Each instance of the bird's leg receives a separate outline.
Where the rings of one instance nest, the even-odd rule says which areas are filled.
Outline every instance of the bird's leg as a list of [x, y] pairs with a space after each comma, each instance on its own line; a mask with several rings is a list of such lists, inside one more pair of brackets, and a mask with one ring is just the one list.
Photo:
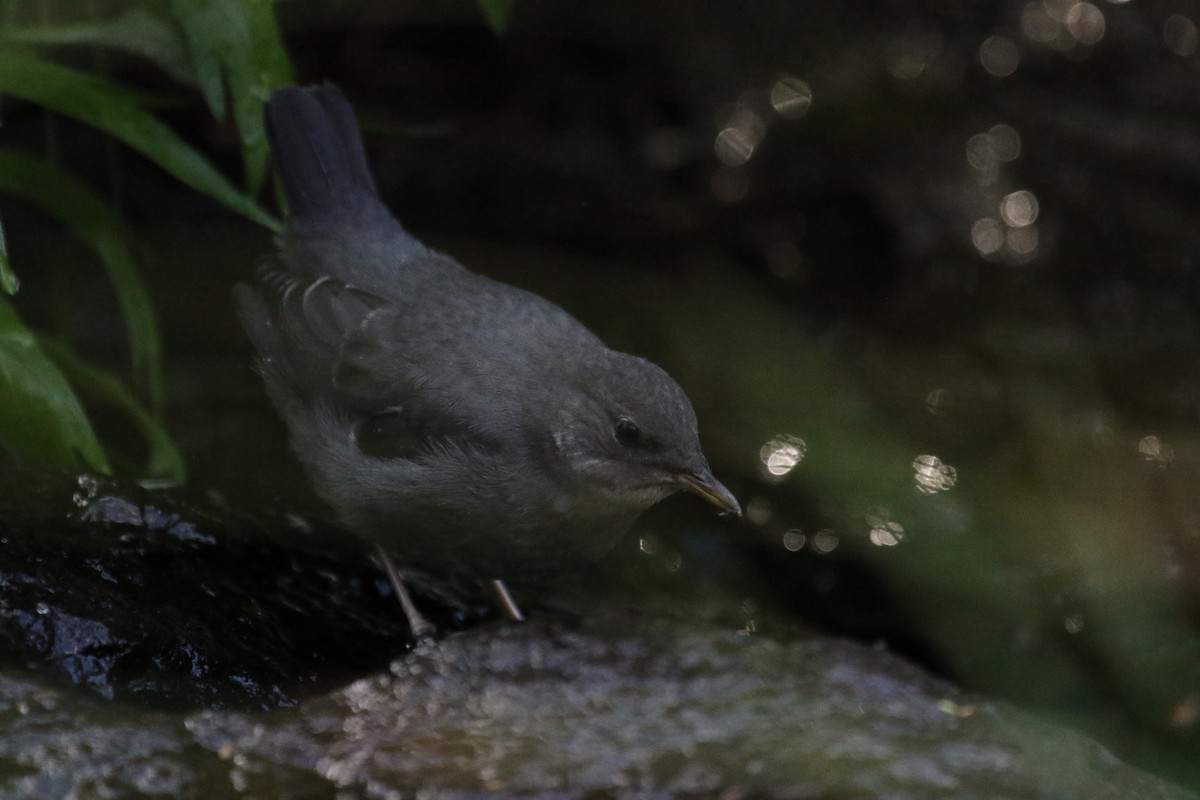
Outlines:
[[483, 583], [491, 593], [495, 602], [505, 616], [512, 621], [523, 622], [525, 618], [503, 581], [496, 579], [492, 579]]
[[426, 620], [416, 607], [407, 589], [404, 585], [388, 553], [381, 547], [377, 545], [376, 549], [378, 557], [408, 621], [412, 635], [417, 642], [430, 641], [435, 640], [436, 628]]

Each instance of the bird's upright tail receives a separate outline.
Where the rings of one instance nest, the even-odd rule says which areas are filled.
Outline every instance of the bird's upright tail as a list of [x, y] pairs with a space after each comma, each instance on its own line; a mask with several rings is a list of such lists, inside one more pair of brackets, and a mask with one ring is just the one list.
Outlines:
[[384, 219], [391, 220], [391, 215], [380, 199], [370, 172], [363, 142], [352, 108], [340, 90], [331, 85], [309, 87], [287, 87], [273, 91], [264, 111], [266, 128], [274, 163], [282, 182], [291, 218], [312, 227], [352, 224], [370, 224]]

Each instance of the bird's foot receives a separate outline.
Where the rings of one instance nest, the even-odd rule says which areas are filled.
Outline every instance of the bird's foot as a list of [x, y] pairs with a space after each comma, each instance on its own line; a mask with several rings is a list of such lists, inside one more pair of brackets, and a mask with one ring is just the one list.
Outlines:
[[510, 620], [519, 622], [525, 619], [524, 615], [519, 608], [505, 584], [500, 580], [494, 579], [483, 582], [492, 595], [496, 604], [503, 614]]
[[393, 563], [390, 557], [382, 547], [376, 547], [377, 554], [405, 616], [409, 625], [412, 637], [416, 646], [421, 647], [436, 642], [436, 627], [426, 619], [418, 610]]

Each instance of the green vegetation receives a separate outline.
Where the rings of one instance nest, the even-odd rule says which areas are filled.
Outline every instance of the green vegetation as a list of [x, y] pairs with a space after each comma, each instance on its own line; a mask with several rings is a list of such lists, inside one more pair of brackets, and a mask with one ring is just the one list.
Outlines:
[[[106, 273], [123, 315], [129, 354], [129, 367], [118, 374], [86, 362], [76, 352], [65, 330], [35, 331], [26, 326], [14, 306], [21, 271], [38, 269], [38, 264], [11, 264], [0, 224], [0, 454], [32, 466], [128, 473], [154, 485], [177, 484], [184, 480], [184, 463], [163, 426], [161, 338], [150, 297], [139, 274], [139, 260], [119, 210], [115, 188], [107, 198], [56, 162], [53, 140], [54, 114], [86, 123], [150, 160], [184, 184], [268, 229], [279, 230], [280, 222], [256, 202], [265, 178], [268, 154], [260, 107], [272, 89], [293, 82], [271, 0], [137, 0], [81, 3], [74, 0], [10, 0], [0, 13], [0, 97], [39, 105], [48, 113], [45, 155], [0, 146], [0, 191], [38, 208], [91, 250]], [[239, 188], [159, 118], [156, 111], [180, 99], [146, 92], [115, 81], [104, 67], [116, 57], [145, 63], [203, 101], [214, 118], [235, 122], [241, 151], [242, 181]], [[116, 412], [143, 436], [144, 462], [124, 463], [99, 440], [87, 412], [100, 406]], [[476, 0], [483, 19], [498, 33], [506, 27], [515, 0]]]
[[[78, 2], [12, 3], [0, 28], [0, 94], [42, 106], [46, 111], [85, 122], [150, 159], [180, 181], [267, 228], [278, 229], [280, 223], [254, 201], [266, 175], [267, 151], [260, 106], [273, 88], [291, 83], [291, 71], [269, 0], [176, 0], [125, 4], [118, 13], [106, 15], [92, 3], [81, 17]], [[149, 295], [140, 277], [138, 260], [114, 198], [105, 198], [49, 157], [0, 147], [0, 190], [37, 207], [94, 252], [120, 304], [129, 351], [129, 368], [122, 374], [111, 373], [81, 359], [62, 332], [30, 331], [6, 298], [0, 298], [0, 449], [22, 463], [52, 468], [83, 468], [109, 473], [113, 467], [84, 410], [103, 406], [122, 415], [144, 438], [146, 462], [121, 466], [149, 483], [178, 483], [184, 479], [184, 464], [162, 424], [162, 359], [160, 335]], [[214, 117], [236, 121], [242, 155], [243, 187], [237, 187], [155, 115], [163, 99], [110, 80], [102, 66], [114, 51], [148, 62], [181, 85], [198, 91]], [[18, 293], [18, 270], [37, 269], [37, 265], [12, 265], [0, 240], [0, 290], [10, 297]], [[81, 54], [100, 67], [80, 69]]]

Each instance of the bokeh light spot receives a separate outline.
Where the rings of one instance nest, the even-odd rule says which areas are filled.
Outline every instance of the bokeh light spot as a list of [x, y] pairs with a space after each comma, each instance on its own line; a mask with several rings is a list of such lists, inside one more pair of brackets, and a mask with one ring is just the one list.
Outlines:
[[1028, 226], [1034, 223], [1038, 217], [1039, 205], [1036, 196], [1028, 190], [1019, 190], [1006, 195], [1000, 203], [1000, 214], [1005, 223], [1014, 228], [1020, 228]]
[[985, 171], [994, 168], [998, 158], [993, 139], [987, 134], [976, 134], [968, 139], [966, 147], [966, 157], [969, 164], [976, 170]]
[[995, 157], [1004, 162], [1009, 162], [1018, 158], [1021, 152], [1021, 140], [1018, 131], [1010, 125], [1002, 123], [991, 127], [986, 135], [990, 139]]
[[962, 718], [967, 718], [972, 716], [976, 713], [977, 707], [972, 704], [960, 704], [948, 698], [938, 700], [937, 707], [942, 713], [952, 716]]
[[751, 158], [758, 143], [758, 139], [750, 128], [742, 127], [727, 127], [718, 134], [714, 143], [714, 151], [718, 159], [723, 163], [729, 166], [738, 166], [744, 164]]
[[1184, 57], [1194, 55], [1200, 42], [1200, 35], [1194, 22], [1186, 16], [1179, 14], [1175, 14], [1168, 17], [1164, 22], [1162, 35], [1165, 46], [1174, 54]]
[[989, 74], [998, 77], [1008, 77], [1016, 71], [1020, 61], [1020, 53], [1015, 43], [1009, 38], [997, 35], [986, 38], [980, 47], [979, 54], [980, 63]]
[[926, 409], [929, 414], [936, 416], [944, 416], [948, 414], [950, 410], [951, 398], [950, 393], [945, 389], [940, 387], [932, 390], [927, 394], [926, 401]]
[[957, 481], [957, 472], [955, 468], [945, 463], [937, 456], [925, 454], [917, 456], [912, 463], [915, 485], [918, 491], [923, 494], [935, 494], [943, 491], [947, 491], [954, 487]]
[[811, 89], [805, 81], [792, 76], [782, 76], [772, 86], [769, 93], [770, 102], [775, 111], [781, 116], [794, 119], [804, 116], [809, 110], [812, 104], [813, 96]]
[[1031, 41], [1043, 44], [1053, 44], [1058, 38], [1061, 31], [1061, 25], [1048, 12], [1045, 6], [1039, 2], [1030, 2], [1024, 6], [1020, 19], [1020, 26], [1023, 34]]
[[762, 497], [755, 497], [746, 504], [745, 511], [745, 516], [748, 521], [755, 525], [762, 526], [768, 523], [773, 515], [773, 511], [770, 501]]
[[1200, 698], [1193, 695], [1184, 698], [1172, 708], [1168, 720], [1170, 727], [1176, 730], [1184, 730], [1193, 727], [1200, 716]]
[[973, 244], [980, 253], [985, 256], [997, 253], [1003, 246], [1005, 242], [1005, 236], [999, 221], [991, 217], [979, 219], [972, 225], [971, 238]]
[[1087, 2], [1079, 2], [1071, 5], [1064, 19], [1068, 31], [1075, 40], [1083, 44], [1090, 45], [1096, 44], [1104, 37], [1106, 22], [1103, 12], [1096, 6]]
[[941, 54], [945, 43], [939, 33], [927, 32], [903, 36], [893, 42], [886, 50], [885, 57], [889, 72], [899, 80], [912, 81], [928, 73], [933, 63]]
[[1007, 232], [1005, 239], [1007, 245], [1019, 262], [1027, 261], [1037, 254], [1039, 239], [1037, 227], [1029, 226], [1011, 230]]
[[1142, 438], [1138, 444], [1138, 452], [1146, 461], [1158, 463], [1164, 465], [1174, 460], [1175, 455], [1173, 447], [1155, 435], [1149, 435]]
[[803, 439], [790, 434], [782, 434], [775, 437], [760, 447], [759, 456], [768, 478], [775, 480], [780, 480], [792, 471], [802, 461], [806, 454], [807, 446]]
[[826, 554], [831, 552], [836, 549], [839, 543], [839, 537], [831, 529], [823, 529], [814, 535], [812, 544], [814, 549], [819, 553]]
[[898, 545], [903, 540], [904, 534], [904, 529], [899, 523], [892, 521], [874, 526], [870, 531], [869, 538], [872, 544], [883, 547], [892, 547]]

